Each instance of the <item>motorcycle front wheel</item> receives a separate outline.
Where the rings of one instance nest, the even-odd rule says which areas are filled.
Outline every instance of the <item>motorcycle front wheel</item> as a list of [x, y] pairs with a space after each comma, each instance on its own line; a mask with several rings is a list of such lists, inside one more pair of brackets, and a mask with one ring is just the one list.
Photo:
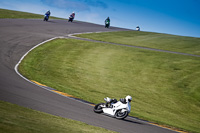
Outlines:
[[103, 111], [101, 105], [104, 105], [104, 103], [100, 103], [94, 106], [94, 112], [97, 113], [102, 113]]
[[127, 117], [128, 116], [128, 112], [126, 111], [122, 112], [122, 110], [118, 110], [115, 115], [116, 118], [119, 119], [123, 119]]

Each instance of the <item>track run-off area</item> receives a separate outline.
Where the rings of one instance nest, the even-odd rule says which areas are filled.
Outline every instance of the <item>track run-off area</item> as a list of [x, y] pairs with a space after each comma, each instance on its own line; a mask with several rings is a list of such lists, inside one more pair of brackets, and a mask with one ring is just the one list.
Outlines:
[[5, 101], [16, 104], [36, 110], [48, 113], [54, 115], [75, 120], [84, 122], [88, 124], [100, 127], [119, 132], [130, 133], [169, 133], [182, 132], [170, 129], [166, 127], [162, 127], [152, 123], [132, 117], [129, 117], [124, 120], [118, 120], [104, 115], [100, 115], [93, 112], [93, 104], [79, 99], [67, 94], [59, 92], [51, 88], [36, 82], [37, 81], [30, 81], [22, 76], [17, 70], [17, 67], [21, 60], [26, 56], [27, 52], [48, 41], [58, 38], [75, 38], [72, 36], [67, 36], [76, 33], [116, 31], [123, 31], [128, 29], [125, 29], [112, 27], [109, 29], [104, 28], [104, 26], [89, 23], [81, 22], [76, 21], [72, 23], [69, 23], [65, 20], [50, 20], [48, 23], [38, 19], [0, 19], [0, 63], [0, 100]]

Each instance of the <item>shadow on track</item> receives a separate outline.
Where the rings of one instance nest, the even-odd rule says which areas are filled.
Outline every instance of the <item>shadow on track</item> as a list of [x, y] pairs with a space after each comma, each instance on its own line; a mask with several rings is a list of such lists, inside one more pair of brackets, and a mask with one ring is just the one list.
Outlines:
[[136, 124], [144, 125], [144, 123], [138, 122], [137, 121], [124, 119], [125, 120], [121, 120], [123, 121]]
[[45, 22], [53, 23], [57, 23], [57, 22], [49, 20]]
[[[131, 123], [133, 124], [147, 125], [144, 122], [138, 122], [140, 119], [133, 117], [130, 116], [124, 119], [121, 119], [121, 120], [115, 118], [114, 116], [108, 115], [108, 114], [102, 113], [101, 115], [104, 115], [120, 121]], [[135, 121], [134, 119], [136, 119]], [[147, 122], [146, 120], [145, 122]], [[128, 118], [130, 118], [128, 119]], [[137, 120], [139, 120], [137, 121]], [[131, 119], [132, 119], [132, 120]]]

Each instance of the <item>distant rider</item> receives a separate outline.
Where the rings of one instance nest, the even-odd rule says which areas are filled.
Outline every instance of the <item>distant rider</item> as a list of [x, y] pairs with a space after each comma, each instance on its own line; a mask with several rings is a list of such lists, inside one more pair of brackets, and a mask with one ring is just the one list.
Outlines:
[[140, 27], [138, 25], [136, 28], [137, 31], [140, 31]]
[[49, 9], [45, 14], [45, 15], [50, 16], [51, 13]]
[[75, 16], [75, 12], [72, 12], [72, 14], [70, 15], [74, 20]]
[[105, 28], [106, 26], [107, 21], [108, 23], [108, 27], [110, 27], [110, 18], [108, 16], [107, 19], [105, 21]]
[[[115, 99], [111, 99], [108, 97], [103, 99], [106, 101], [106, 107], [111, 107], [111, 103], [117, 103], [117, 100]], [[124, 104], [125, 104], [132, 101], [132, 97], [128, 95], [124, 98], [121, 98], [120, 101], [121, 102]], [[110, 105], [109, 106], [109, 104], [110, 104]]]
[[104, 21], [107, 22], [107, 20], [110, 24], [110, 18], [108, 16], [107, 19]]

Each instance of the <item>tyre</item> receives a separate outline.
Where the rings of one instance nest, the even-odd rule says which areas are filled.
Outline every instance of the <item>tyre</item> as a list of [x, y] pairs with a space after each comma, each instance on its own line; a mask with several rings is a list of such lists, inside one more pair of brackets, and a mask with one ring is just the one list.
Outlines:
[[96, 113], [102, 113], [103, 111], [101, 105], [104, 105], [104, 103], [100, 103], [96, 105], [95, 104], [94, 111]]
[[118, 110], [115, 115], [116, 118], [119, 119], [123, 119], [127, 117], [128, 116], [128, 112], [126, 111], [122, 112], [122, 110]]
[[44, 21], [48, 21], [49, 17], [47, 16], [45, 16], [44, 19]]
[[73, 18], [70, 18], [69, 17], [68, 22], [73, 22]]

